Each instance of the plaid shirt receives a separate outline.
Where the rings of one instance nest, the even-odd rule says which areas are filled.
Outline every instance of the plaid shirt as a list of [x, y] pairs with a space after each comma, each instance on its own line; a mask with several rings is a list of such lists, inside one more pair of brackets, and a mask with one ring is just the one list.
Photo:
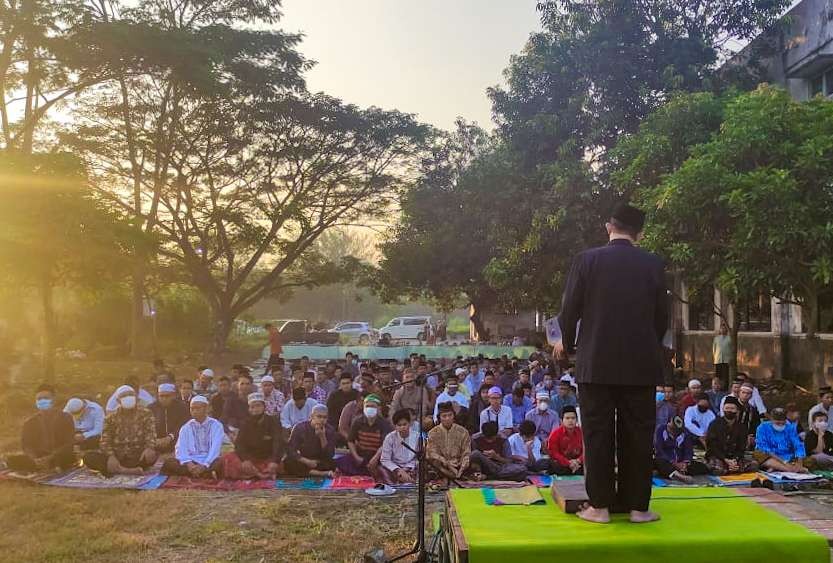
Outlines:
[[113, 455], [120, 459], [140, 456], [145, 449], [152, 449], [155, 444], [156, 432], [154, 415], [146, 408], [137, 406], [131, 410], [120, 408], [106, 417], [100, 444], [101, 451], [107, 455]]
[[285, 395], [280, 391], [275, 388], [268, 397], [264, 397], [265, 401], [265, 413], [274, 416], [279, 416], [282, 409], [283, 409], [285, 402]]

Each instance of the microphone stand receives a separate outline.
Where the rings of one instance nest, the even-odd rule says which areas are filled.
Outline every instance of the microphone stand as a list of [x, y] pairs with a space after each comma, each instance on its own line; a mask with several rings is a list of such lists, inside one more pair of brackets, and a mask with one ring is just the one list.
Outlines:
[[[426, 462], [423, 419], [425, 414], [424, 409], [425, 386], [428, 377], [441, 374], [455, 369], [454, 365], [421, 376], [417, 376], [413, 382], [419, 388], [418, 419], [418, 435], [417, 450], [410, 448], [403, 440], [403, 446], [416, 454], [417, 466], [417, 538], [413, 547], [408, 551], [386, 561], [390, 563], [399, 561], [413, 555], [417, 556], [415, 561], [419, 563], [425, 563], [429, 560], [425, 538], [426, 471], [425, 460]], [[386, 390], [405, 386], [407, 382], [400, 382], [382, 387]]]

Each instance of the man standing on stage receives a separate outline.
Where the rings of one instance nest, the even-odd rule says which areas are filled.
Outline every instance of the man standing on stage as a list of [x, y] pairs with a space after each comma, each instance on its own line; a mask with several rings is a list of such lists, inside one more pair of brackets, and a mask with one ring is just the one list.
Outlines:
[[[609, 523], [611, 508], [630, 510], [631, 523], [656, 521], [660, 516], [649, 511], [653, 463], [652, 442], [656, 416], [655, 387], [662, 383], [663, 361], [662, 339], [668, 327], [668, 303], [663, 260], [633, 245], [644, 227], [645, 213], [624, 203], [615, 209], [606, 225], [609, 238], [609, 245], [582, 252], [575, 258], [565, 287], [560, 322], [563, 340], [556, 343], [554, 354], [561, 363], [577, 348], [576, 370], [585, 447], [585, 475], [589, 505], [577, 515], [590, 522]], [[581, 323], [576, 343], [577, 324]], [[618, 458], [618, 475], [614, 466]]]

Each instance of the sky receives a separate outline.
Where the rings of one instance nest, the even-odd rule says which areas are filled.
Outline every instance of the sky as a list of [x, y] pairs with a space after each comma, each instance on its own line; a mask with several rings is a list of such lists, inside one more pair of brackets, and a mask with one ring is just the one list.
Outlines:
[[417, 114], [421, 121], [449, 130], [458, 116], [492, 129], [490, 102], [486, 95], [486, 88], [503, 82], [502, 74], [512, 54], [520, 52], [531, 32], [540, 29], [535, 0], [283, 0], [284, 18], [278, 26], [288, 32], [303, 32], [305, 37], [299, 51], [318, 63], [306, 76], [310, 91], [322, 91], [361, 106], [375, 106]]

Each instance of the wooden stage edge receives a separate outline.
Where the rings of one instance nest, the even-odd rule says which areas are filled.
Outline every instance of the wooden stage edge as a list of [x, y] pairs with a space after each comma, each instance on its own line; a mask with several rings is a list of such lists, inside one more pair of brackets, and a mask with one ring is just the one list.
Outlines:
[[[779, 513], [787, 519], [817, 533], [825, 538], [830, 546], [833, 547], [833, 518], [825, 515], [822, 506], [812, 506], [800, 501], [797, 497], [789, 497], [777, 492], [760, 488], [731, 488], [767, 508]], [[456, 509], [449, 491], [445, 498], [446, 513], [445, 532], [453, 563], [469, 563], [469, 547]], [[569, 513], [575, 513], [579, 505], [587, 499], [583, 481], [559, 481], [559, 488], [553, 487], [553, 500]]]

